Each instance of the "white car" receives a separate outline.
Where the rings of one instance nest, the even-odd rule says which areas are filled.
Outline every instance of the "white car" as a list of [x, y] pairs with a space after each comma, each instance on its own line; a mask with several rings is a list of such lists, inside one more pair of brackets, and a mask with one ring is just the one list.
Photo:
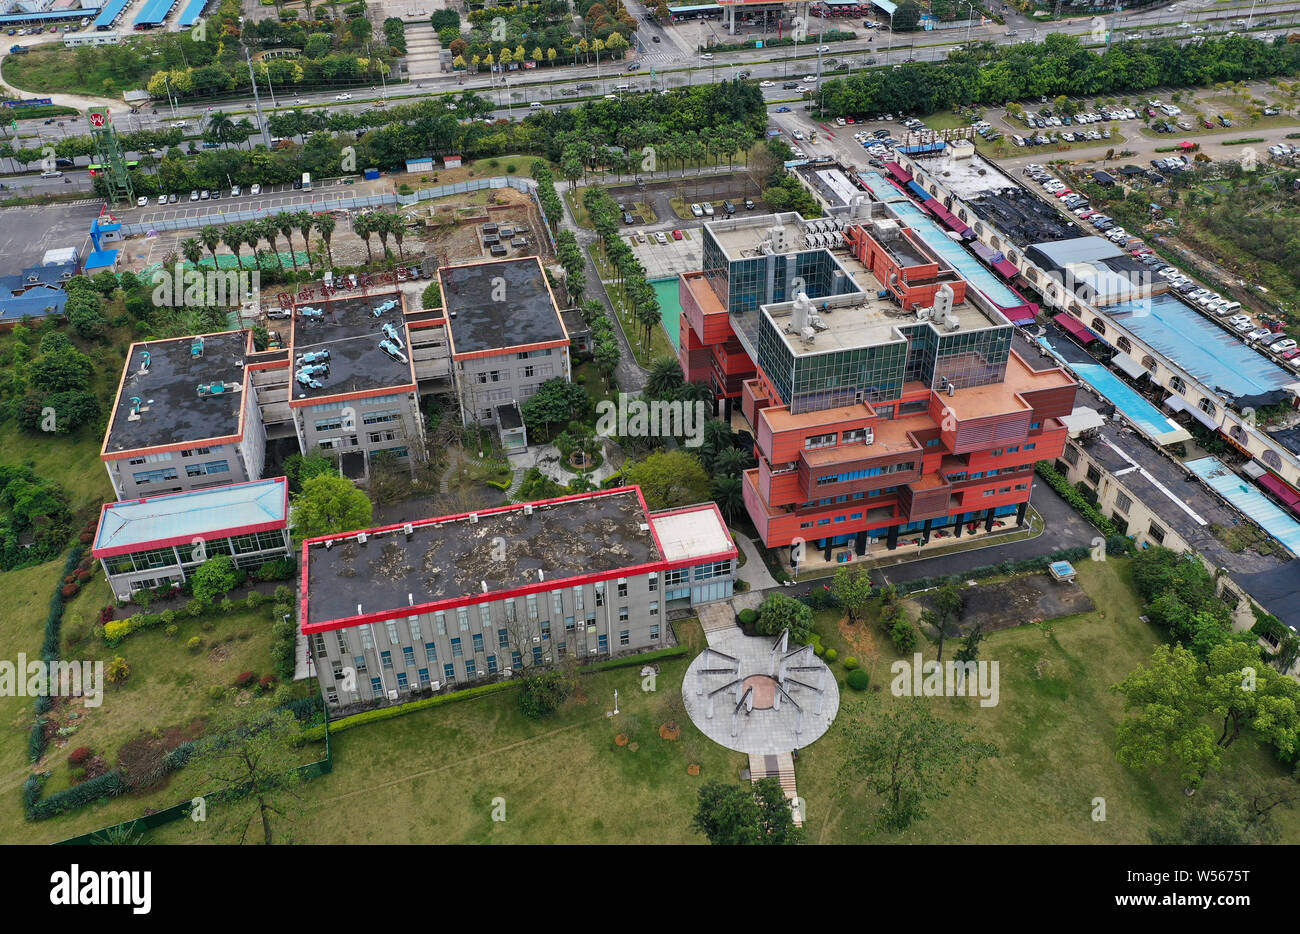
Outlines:
[[191, 202], [195, 202], [200, 200], [200, 192], [196, 189], [191, 191], [190, 200]]
[[160, 194], [157, 199], [157, 204], [161, 206], [168, 203], [168, 195], [164, 194]]
[[809, 83], [816, 83], [818, 80], [818, 76], [811, 74], [804, 76], [802, 80]]
[[703, 60], [710, 61], [714, 57], [712, 53], [705, 52], [701, 54], [700, 58]]
[[1259, 327], [1248, 334], [1246, 339], [1252, 341], [1259, 341], [1270, 336], [1274, 333], [1267, 328]]
[[337, 101], [348, 101], [352, 100], [352, 95], [346, 92], [336, 95], [334, 99]]
[[1252, 330], [1254, 326], [1252, 321], [1248, 319], [1231, 323], [1233, 329], [1238, 332], [1246, 332]]
[[241, 186], [237, 185], [233, 185], [230, 190], [230, 197], [239, 197], [241, 194]]
[[760, 82], [759, 87], [762, 88], [770, 88], [775, 86], [775, 82], [768, 80]]
[[846, 120], [842, 117], [838, 117], [834, 120], [836, 125], [842, 127], [846, 125]]
[[822, 45], [817, 48], [817, 52], [822, 53], [831, 52], [830, 46]]
[[715, 215], [715, 210], [712, 203], [705, 202], [707, 203], [702, 203], [702, 207], [705, 215], [711, 217]]
[[299, 106], [308, 104], [306, 100], [301, 98], [295, 98], [294, 104]]
[[146, 207], [149, 203], [149, 198], [145, 196], [141, 196], [137, 198], [137, 207]]
[[1274, 353], [1283, 353], [1289, 350], [1295, 349], [1297, 343], [1294, 339], [1288, 338], [1284, 338], [1269, 345], [1269, 350]]
[[807, 93], [810, 89], [802, 85], [799, 85], [794, 89], [796, 93]]
[[668, 241], [665, 233], [661, 231], [654, 234], [656, 242], [661, 245], [666, 245]]
[[183, 121], [178, 121], [170, 124], [171, 128], [178, 129], [184, 129], [187, 124]]
[[704, 211], [700, 203], [692, 203], [690, 206], [691, 212], [696, 218], [704, 216]]
[[250, 186], [250, 195], [256, 196], [261, 194], [261, 184], [255, 183]]

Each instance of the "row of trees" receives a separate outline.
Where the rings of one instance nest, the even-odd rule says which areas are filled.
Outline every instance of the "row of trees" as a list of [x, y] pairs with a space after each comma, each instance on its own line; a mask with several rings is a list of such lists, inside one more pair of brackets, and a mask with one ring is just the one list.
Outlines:
[[[334, 216], [328, 213], [314, 215], [308, 211], [293, 212], [282, 212], [253, 221], [230, 224], [223, 227], [208, 225], [201, 228], [196, 237], [187, 238], [180, 244], [180, 252], [186, 260], [197, 266], [205, 248], [217, 265], [216, 252], [218, 246], [224, 245], [234, 254], [239, 268], [243, 269], [242, 248], [246, 245], [253, 249], [255, 267], [262, 268], [263, 260], [258, 247], [264, 241], [277, 256], [275, 267], [283, 266], [278, 254], [279, 237], [283, 237], [287, 243], [294, 270], [298, 269], [293, 237], [295, 231], [301, 237], [310, 268], [312, 263], [310, 236], [315, 231], [324, 246], [331, 266], [332, 261], [331, 243], [336, 224]], [[361, 233], [362, 222], [365, 218], [359, 216], [354, 223], [354, 229]], [[369, 228], [365, 235], [369, 252]]]
[[884, 112], [930, 113], [943, 109], [1051, 97], [1129, 93], [1156, 87], [1194, 87], [1227, 80], [1249, 80], [1300, 73], [1300, 46], [1280, 38], [1269, 44], [1242, 36], [1209, 38], [1197, 44], [1181, 45], [1173, 38], [1115, 43], [1099, 54], [1085, 47], [1080, 38], [1052, 32], [1042, 43], [999, 46], [987, 42], [965, 51], [951, 51], [946, 61], [906, 63], [897, 68], [874, 69], [824, 83], [819, 101], [832, 113], [869, 116]]
[[645, 348], [650, 346], [652, 329], [661, 323], [661, 314], [656, 293], [647, 280], [645, 270], [632, 250], [620, 235], [620, 218], [618, 208], [606, 189], [588, 186], [583, 197], [584, 204], [599, 238], [598, 242], [602, 255], [612, 269], [614, 276], [612, 284], [629, 315], [641, 328], [640, 340]]

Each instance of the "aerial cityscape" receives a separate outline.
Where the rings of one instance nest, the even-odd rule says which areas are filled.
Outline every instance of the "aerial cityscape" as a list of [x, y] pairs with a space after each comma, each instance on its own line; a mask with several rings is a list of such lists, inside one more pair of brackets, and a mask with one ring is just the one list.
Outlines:
[[[719, 0], [718, 4], [629, 0], [0, 0], [0, 582], [12, 602], [0, 625], [0, 703], [6, 723], [0, 841], [13, 844], [1212, 845], [1300, 843], [1300, 5], [1266, 0]], [[62, 861], [51, 904], [103, 904], [107, 896]], [[1180, 905], [1250, 905], [1230, 876], [1199, 888]], [[1157, 891], [1162, 879], [1130, 871], [1113, 892]]]

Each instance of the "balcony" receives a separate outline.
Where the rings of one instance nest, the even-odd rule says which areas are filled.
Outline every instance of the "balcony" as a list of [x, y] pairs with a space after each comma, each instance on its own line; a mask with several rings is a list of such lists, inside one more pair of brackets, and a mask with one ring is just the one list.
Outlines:
[[945, 517], [948, 515], [952, 486], [946, 479], [936, 474], [930, 474], [900, 488], [899, 495], [900, 510], [907, 523]]

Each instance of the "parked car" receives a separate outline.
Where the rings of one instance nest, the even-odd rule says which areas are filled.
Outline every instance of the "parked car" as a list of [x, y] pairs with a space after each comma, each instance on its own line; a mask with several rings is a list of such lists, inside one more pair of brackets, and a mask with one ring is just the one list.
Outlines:
[[729, 200], [724, 200], [722, 207], [725, 213], [729, 215], [735, 213], [735, 204]]
[[1288, 351], [1295, 349], [1298, 345], [1294, 339], [1284, 337], [1268, 345], [1268, 349], [1275, 354], [1283, 354]]
[[744, 198], [744, 206], [746, 210], [753, 210], [755, 207], [755, 203], [752, 198]]
[[190, 200], [191, 202], [195, 202], [200, 200], [200, 192], [196, 189], [191, 191]]
[[702, 207], [705, 215], [711, 217], [715, 215], [715, 210], [711, 202], [703, 202]]
[[260, 184], [255, 183], [250, 186], [250, 195], [255, 196], [260, 195], [262, 189]]
[[1273, 333], [1269, 328], [1259, 327], [1252, 331], [1247, 335], [1246, 339], [1250, 341], [1259, 341]]
[[146, 207], [149, 203], [149, 198], [146, 196], [139, 196], [136, 201], [137, 207]]
[[700, 203], [692, 203], [690, 206], [691, 213], [698, 218], [704, 216], [704, 210]]
[[168, 194], [160, 194], [157, 199], [157, 204], [160, 206], [168, 204]]
[[658, 244], [662, 245], [666, 245], [668, 241], [666, 234], [661, 231], [655, 233], [655, 239]]
[[230, 190], [230, 197], [239, 197], [241, 194], [241, 185], [233, 185]]
[[672, 231], [672, 235], [673, 239], [679, 241], [683, 239], [683, 235], [681, 229], [676, 229]]

